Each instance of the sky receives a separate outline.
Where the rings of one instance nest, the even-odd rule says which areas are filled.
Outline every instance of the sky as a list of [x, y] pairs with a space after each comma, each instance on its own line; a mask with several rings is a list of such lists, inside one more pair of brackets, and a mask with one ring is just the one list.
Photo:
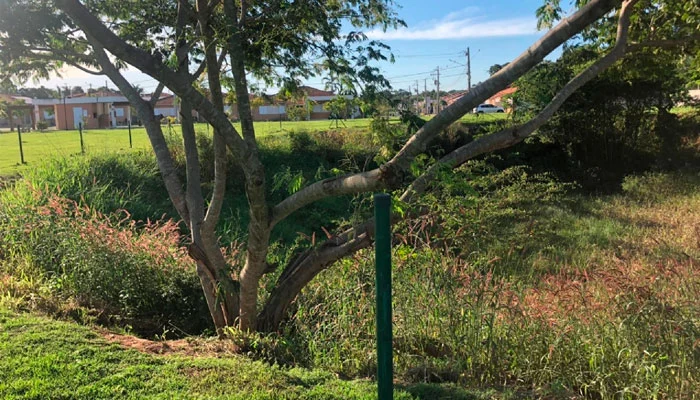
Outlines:
[[[395, 89], [415, 90], [417, 84], [421, 92], [426, 88], [431, 91], [435, 88], [436, 72], [439, 66], [441, 89], [446, 91], [467, 89], [466, 49], [470, 48], [472, 85], [488, 78], [488, 68], [494, 64], [503, 64], [514, 59], [544, 33], [536, 29], [535, 10], [542, 5], [542, 0], [504, 0], [486, 1], [464, 0], [397, 0], [399, 17], [407, 23], [407, 27], [385, 32], [375, 30], [366, 32], [369, 38], [378, 39], [389, 45], [395, 57], [395, 63], [384, 62], [378, 65]], [[63, 70], [62, 76], [27, 85], [52, 87], [65, 86], [99, 87], [105, 84], [106, 78], [87, 74], [74, 68]], [[124, 73], [129, 81], [144, 88], [146, 92], [152, 91], [157, 85], [156, 81], [136, 70], [130, 69]], [[309, 79], [306, 84], [323, 89], [323, 83], [321, 77]], [[275, 88], [269, 88], [267, 92], [274, 92]], [[110, 87], [116, 86], [109, 82]]]

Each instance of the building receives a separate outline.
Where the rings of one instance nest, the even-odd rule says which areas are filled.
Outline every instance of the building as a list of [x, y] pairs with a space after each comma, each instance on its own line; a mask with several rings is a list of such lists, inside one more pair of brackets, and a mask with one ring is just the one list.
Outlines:
[[485, 103], [501, 107], [508, 112], [510, 112], [512, 108], [512, 101], [509, 97], [517, 91], [517, 87], [509, 87], [498, 92], [485, 101]]
[[89, 97], [85, 96], [65, 98], [60, 100], [55, 100], [56, 104], [54, 104], [57, 129], [61, 130], [72, 129], [77, 129], [80, 123], [85, 129], [99, 129], [110, 128], [120, 126], [126, 126], [131, 119], [131, 107], [126, 97], [119, 95], [110, 95], [102, 97]]
[[37, 130], [37, 122], [46, 122], [47, 126], [55, 126], [55, 110], [54, 105], [57, 99], [34, 99], [27, 97], [0, 94], [0, 100], [9, 104], [8, 108], [9, 118], [0, 118], [0, 127], [5, 128], [13, 128], [17, 126], [30, 127]]
[[[251, 105], [252, 116], [254, 121], [270, 121], [289, 120], [290, 108], [294, 107], [302, 110], [298, 113], [302, 115], [304, 120], [322, 120], [331, 118], [331, 112], [325, 109], [324, 105], [338, 96], [331, 91], [326, 91], [307, 86], [301, 86], [299, 89], [299, 97], [294, 99], [286, 99], [279, 94], [267, 96], [255, 96], [251, 94], [249, 98]], [[230, 115], [235, 120], [241, 119], [238, 112], [237, 104], [233, 104], [230, 109]], [[353, 96], [345, 96], [350, 100]]]
[[[517, 91], [517, 87], [509, 87], [498, 92], [486, 100], [485, 99], [484, 103], [489, 104], [496, 106], [502, 107], [506, 112], [510, 112], [512, 108], [512, 102], [508, 97]], [[443, 103], [449, 106], [465, 95], [468, 91], [461, 91], [442, 96]]]

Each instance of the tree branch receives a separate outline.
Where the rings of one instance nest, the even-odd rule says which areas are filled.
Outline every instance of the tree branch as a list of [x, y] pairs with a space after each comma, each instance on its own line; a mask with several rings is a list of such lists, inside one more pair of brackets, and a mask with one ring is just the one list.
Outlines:
[[620, 12], [616, 43], [609, 53], [591, 65], [568, 82], [554, 97], [546, 107], [533, 118], [523, 125], [508, 128], [482, 137], [455, 150], [442, 158], [425, 173], [415, 180], [403, 194], [400, 199], [405, 202], [410, 202], [416, 195], [425, 191], [440, 169], [447, 168], [455, 168], [470, 159], [483, 154], [511, 146], [522, 141], [549, 120], [554, 114], [574, 92], [625, 56], [627, 43], [631, 8], [638, 0], [628, 0], [623, 3]]
[[157, 86], [153, 92], [150, 99], [149, 98], [149, 103], [152, 108], [155, 108], [157, 103], [159, 100], [165, 85], [164, 84], [159, 82]]
[[190, 84], [191, 80], [183, 80], [181, 75], [171, 70], [163, 64], [162, 60], [145, 51], [130, 45], [111, 31], [83, 5], [77, 0], [56, 0], [57, 6], [79, 25], [84, 32], [89, 34], [106, 49], [120, 59], [130, 64], [158, 81], [163, 83], [179, 97], [190, 99], [193, 107], [209, 122], [222, 128], [222, 133], [225, 137], [226, 143], [243, 169], [246, 170], [245, 162], [248, 158], [249, 150], [246, 144], [223, 112], [219, 110]]
[[293, 212], [325, 197], [361, 193], [386, 188], [397, 188], [403, 184], [404, 175], [417, 155], [424, 152], [429, 142], [442, 131], [474, 107], [515, 80], [541, 61], [548, 54], [571, 37], [610, 11], [619, 2], [612, 0], [593, 0], [569, 17], [563, 20], [506, 67], [484, 82], [476, 86], [465, 95], [428, 122], [414, 134], [392, 160], [372, 171], [335, 178], [314, 183], [304, 188], [285, 199], [273, 208], [271, 220], [272, 227]]
[[[469, 159], [482, 154], [512, 145], [523, 140], [549, 119], [558, 108], [579, 88], [624, 56], [629, 24], [630, 8], [637, 0], [624, 1], [621, 8], [616, 45], [609, 53], [568, 82], [545, 108], [534, 118], [519, 128], [509, 128], [484, 137], [459, 148], [441, 159], [413, 183], [402, 195], [401, 200], [408, 201], [428, 188], [429, 183], [441, 168], [455, 168]], [[337, 261], [371, 245], [374, 233], [374, 220], [370, 219], [357, 227], [346, 231], [326, 241], [316, 249], [305, 252], [290, 263], [282, 273], [259, 318], [259, 329], [263, 331], [275, 330], [284, 317], [288, 306], [305, 285], [319, 273]]]
[[145, 125], [148, 136], [155, 154], [157, 163], [162, 176], [169, 196], [176, 210], [182, 219], [189, 226], [190, 218], [182, 183], [178, 176], [176, 167], [164, 137], [160, 123], [156, 120], [150, 103], [143, 100], [139, 94], [112, 63], [102, 47], [96, 43], [92, 45], [97, 60], [105, 73], [115, 84], [138, 112]]

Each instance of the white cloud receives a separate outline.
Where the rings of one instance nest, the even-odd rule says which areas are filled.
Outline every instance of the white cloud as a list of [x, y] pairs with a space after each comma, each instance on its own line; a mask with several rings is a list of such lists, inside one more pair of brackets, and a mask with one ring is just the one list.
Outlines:
[[514, 36], [532, 35], [537, 33], [535, 18], [514, 18], [491, 20], [486, 19], [483, 15], [479, 15], [477, 8], [471, 7], [456, 12], [452, 12], [441, 19], [422, 23], [417, 27], [402, 28], [385, 32], [378, 30], [367, 31], [367, 35], [370, 39], [393, 40], [434, 40]]

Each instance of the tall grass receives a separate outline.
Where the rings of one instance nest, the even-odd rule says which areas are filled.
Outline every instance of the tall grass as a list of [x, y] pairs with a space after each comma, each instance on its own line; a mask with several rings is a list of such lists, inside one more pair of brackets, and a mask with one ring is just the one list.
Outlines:
[[[563, 195], [561, 186], [542, 177], [524, 177], [521, 168], [490, 175], [491, 186], [479, 184], [481, 178], [472, 176], [472, 192], [455, 199], [453, 187], [450, 196], [435, 198], [433, 207], [440, 215], [421, 217], [407, 223], [415, 228], [411, 237], [401, 238], [394, 248], [394, 318], [396, 371], [403, 380], [432, 382], [453, 381], [468, 385], [522, 388], [535, 396], [606, 398], [692, 398], [700, 388], [700, 349], [697, 345], [700, 334], [700, 301], [700, 275], [697, 268], [700, 255], [700, 195], [697, 177], [659, 175], [631, 178], [637, 190], [667, 187], [657, 201], [639, 200], [621, 195], [598, 199]], [[330, 369], [344, 376], [373, 376], [375, 366], [373, 257], [369, 251], [342, 262], [321, 275], [303, 293], [288, 329], [304, 343], [313, 365]], [[464, 170], [466, 180], [475, 171]]]
[[150, 335], [168, 330], [178, 333], [198, 334], [210, 327], [207, 309], [192, 263], [181, 245], [177, 226], [172, 220], [137, 222], [126, 213], [106, 215], [89, 207], [34, 186], [27, 182], [17, 184], [24, 188], [0, 194], [0, 228], [3, 232], [0, 242], [2, 271], [16, 281], [30, 275], [46, 293], [43, 304], [44, 311], [75, 313], [83, 311], [67, 309], [73, 304], [86, 310], [103, 323], [130, 326], [138, 333]]

